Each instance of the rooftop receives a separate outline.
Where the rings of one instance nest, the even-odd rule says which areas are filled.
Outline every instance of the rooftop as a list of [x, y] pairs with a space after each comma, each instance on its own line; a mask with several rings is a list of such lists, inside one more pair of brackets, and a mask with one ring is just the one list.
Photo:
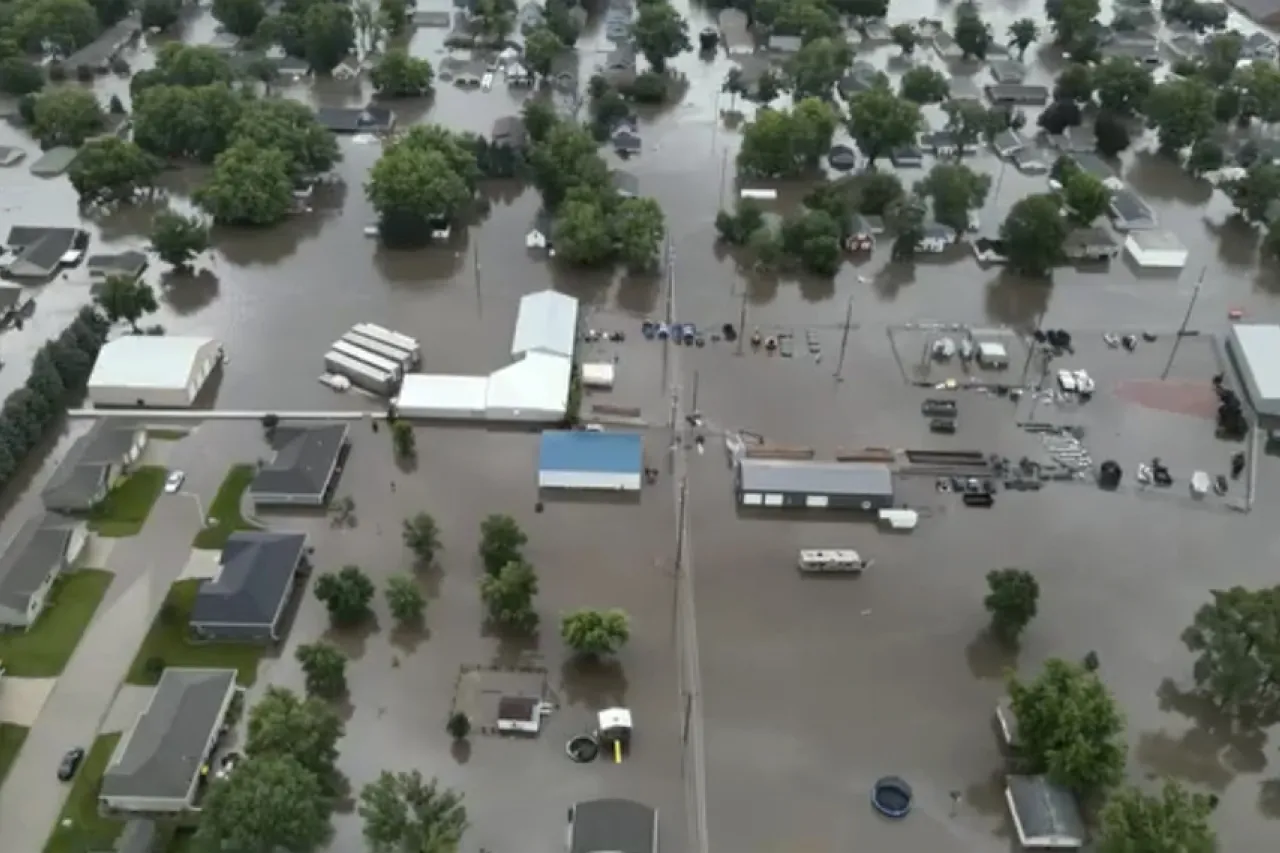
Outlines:
[[657, 853], [658, 814], [656, 810], [635, 801], [620, 799], [596, 799], [577, 803], [574, 807], [569, 853]]
[[544, 431], [541, 437], [537, 468], [542, 471], [557, 471], [631, 473], [640, 472], [643, 466], [643, 439], [639, 433], [571, 431]]
[[1227, 347], [1231, 362], [1241, 380], [1247, 400], [1258, 414], [1271, 417], [1280, 417], [1280, 324], [1264, 324], [1236, 323], [1231, 326], [1227, 341]]
[[25, 613], [31, 596], [46, 580], [53, 569], [59, 566], [74, 532], [75, 522], [57, 515], [41, 514], [28, 519], [0, 554], [0, 605]]
[[578, 330], [578, 300], [550, 289], [526, 295], [521, 298], [512, 340], [511, 353], [515, 357], [530, 352], [539, 352], [570, 357], [574, 354]]
[[218, 346], [213, 338], [189, 336], [174, 336], [126, 335], [103, 345], [89, 380], [89, 387], [153, 389], [185, 389], [191, 381], [195, 366], [212, 349]]
[[250, 493], [256, 495], [320, 495], [326, 489], [332, 471], [344, 447], [349, 426], [342, 423], [316, 423], [297, 425], [279, 425], [270, 439], [274, 454], [272, 459], [260, 468], [249, 488]]
[[1020, 841], [1027, 847], [1057, 847], [1082, 846], [1086, 833], [1079, 807], [1073, 795], [1064, 789], [1049, 782], [1046, 776], [1009, 776], [1007, 782], [1007, 797]]
[[193, 604], [190, 620], [194, 624], [209, 624], [259, 626], [273, 626], [283, 605], [306, 544], [306, 535], [299, 533], [280, 533], [260, 531], [241, 531], [232, 534], [223, 548], [217, 576], [202, 583]]
[[743, 491], [799, 493], [835, 495], [892, 495], [894, 491], [893, 475], [889, 466], [871, 463], [845, 463], [841, 462], [764, 460], [747, 458], [740, 461], [740, 487]]
[[110, 467], [124, 462], [138, 437], [139, 428], [102, 419], [95, 422], [89, 431], [75, 442], [63, 457], [42, 492], [42, 500], [48, 508], [73, 511], [88, 509], [102, 485], [104, 475]]
[[86, 267], [91, 272], [99, 272], [105, 275], [128, 275], [136, 277], [144, 271], [148, 264], [147, 255], [141, 252], [133, 251], [126, 251], [118, 254], [97, 254], [89, 256], [86, 261]]

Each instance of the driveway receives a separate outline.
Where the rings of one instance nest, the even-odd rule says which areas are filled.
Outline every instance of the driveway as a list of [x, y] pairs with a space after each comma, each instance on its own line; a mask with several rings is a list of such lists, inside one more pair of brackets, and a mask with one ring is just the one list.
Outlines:
[[0, 722], [9, 723], [29, 727], [34, 723], [55, 685], [56, 678], [22, 678], [4, 677], [0, 691]]
[[201, 524], [196, 501], [185, 495], [167, 495], [157, 502], [143, 530], [135, 537], [117, 540], [110, 552], [107, 567], [116, 575], [105, 599], [38, 716], [0, 792], [0, 826], [4, 827], [3, 849], [31, 853], [42, 848], [63, 805], [68, 788], [55, 778], [56, 765], [64, 752], [73, 745], [89, 746], [105, 721], [129, 667], [169, 589], [186, 565], [191, 541]]

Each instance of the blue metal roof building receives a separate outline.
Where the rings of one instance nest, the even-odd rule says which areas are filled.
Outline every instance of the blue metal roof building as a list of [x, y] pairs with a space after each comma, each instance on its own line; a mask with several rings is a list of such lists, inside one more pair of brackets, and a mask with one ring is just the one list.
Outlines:
[[575, 431], [545, 431], [541, 436], [538, 464], [538, 485], [540, 489], [576, 489], [622, 491], [640, 491], [643, 476], [643, 438], [637, 433]]

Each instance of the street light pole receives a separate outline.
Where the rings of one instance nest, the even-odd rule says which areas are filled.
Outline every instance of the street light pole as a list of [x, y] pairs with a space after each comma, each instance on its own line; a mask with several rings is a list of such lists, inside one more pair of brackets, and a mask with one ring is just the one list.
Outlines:
[[1161, 380], [1166, 380], [1173, 365], [1181, 341], [1186, 334], [1207, 270], [1207, 264], [1202, 270], [1199, 278], [1192, 292], [1184, 318], [1179, 328], [1167, 362], [1161, 375]]

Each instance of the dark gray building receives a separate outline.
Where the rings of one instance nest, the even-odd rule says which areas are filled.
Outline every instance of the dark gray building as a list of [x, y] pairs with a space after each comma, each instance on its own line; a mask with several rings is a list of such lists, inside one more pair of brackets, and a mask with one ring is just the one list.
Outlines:
[[636, 801], [621, 799], [598, 799], [579, 802], [570, 809], [568, 853], [658, 853], [658, 811]]
[[281, 639], [283, 616], [305, 558], [306, 540], [305, 534], [258, 531], [244, 531], [233, 533], [222, 550], [219, 573], [201, 585], [193, 604], [190, 617], [190, 629], [196, 636], [207, 640], [271, 642]]
[[250, 486], [249, 493], [257, 506], [321, 506], [326, 503], [348, 445], [348, 425], [341, 423], [316, 423], [296, 425], [279, 425], [270, 439], [275, 454], [272, 460], [262, 465]]
[[894, 503], [894, 479], [892, 471], [887, 465], [868, 463], [850, 463], [815, 461], [789, 461], [746, 458], [739, 463], [735, 484], [738, 504], [743, 507], [849, 509], [869, 511], [892, 507]]

